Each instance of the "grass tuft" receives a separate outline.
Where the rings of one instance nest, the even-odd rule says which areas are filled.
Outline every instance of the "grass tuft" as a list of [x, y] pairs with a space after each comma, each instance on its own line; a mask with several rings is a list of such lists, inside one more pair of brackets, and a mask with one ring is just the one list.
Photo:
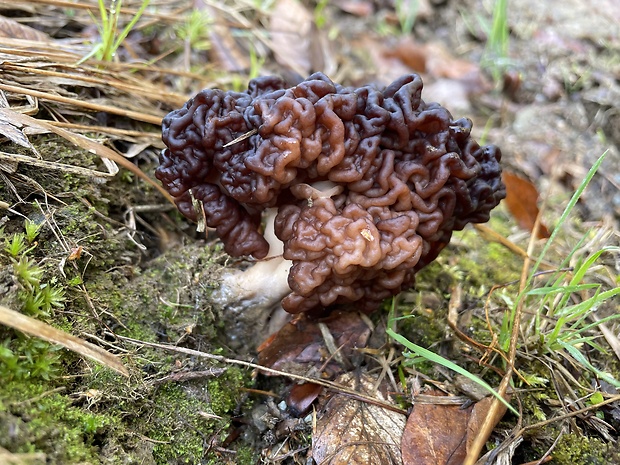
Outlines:
[[120, 12], [122, 5], [122, 0], [111, 0], [109, 8], [106, 7], [105, 0], [98, 0], [99, 12], [100, 16], [98, 20], [91, 13], [91, 17], [97, 26], [100, 38], [99, 41], [87, 55], [78, 62], [78, 65], [92, 58], [106, 62], [110, 62], [114, 60], [117, 51], [136, 24], [150, 3], [150, 0], [143, 0], [140, 7], [125, 27], [119, 31], [119, 22]]

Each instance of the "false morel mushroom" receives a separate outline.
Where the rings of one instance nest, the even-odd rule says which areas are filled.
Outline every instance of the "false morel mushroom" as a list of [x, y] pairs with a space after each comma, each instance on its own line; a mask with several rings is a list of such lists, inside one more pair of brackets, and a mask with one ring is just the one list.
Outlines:
[[421, 98], [422, 82], [418, 74], [405, 75], [384, 89], [369, 86], [354, 88], [340, 86], [319, 72], [290, 89], [277, 77], [264, 77], [252, 80], [244, 93], [206, 88], [180, 108], [167, 115], [163, 122], [163, 140], [167, 147], [161, 154], [156, 176], [175, 199], [180, 212], [193, 221], [203, 218], [222, 240], [226, 252], [234, 257], [251, 256], [259, 261], [246, 272], [226, 278], [221, 291], [251, 298], [268, 293], [270, 299], [279, 300], [289, 313], [308, 312], [319, 315], [335, 305], [353, 303], [356, 309], [368, 312], [377, 308], [382, 300], [412, 285], [414, 274], [434, 259], [449, 241], [453, 231], [463, 229], [467, 223], [487, 222], [490, 212], [506, 194], [501, 178], [500, 151], [496, 146], [481, 146], [470, 137], [471, 123], [468, 119], [453, 120], [448, 110], [435, 103], [425, 103]]

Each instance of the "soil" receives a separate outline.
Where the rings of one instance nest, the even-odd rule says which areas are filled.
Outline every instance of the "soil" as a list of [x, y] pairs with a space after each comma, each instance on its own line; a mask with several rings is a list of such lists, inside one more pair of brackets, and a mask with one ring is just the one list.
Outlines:
[[[423, 99], [444, 104], [455, 116], [472, 118], [475, 138], [501, 147], [504, 169], [529, 181], [539, 192], [542, 221], [556, 235], [540, 270], [575, 267], [602, 249], [599, 259], [584, 279], [604, 292], [618, 287], [620, 267], [620, 177], [620, 13], [615, 0], [510, 1], [506, 14], [508, 37], [503, 41], [492, 34], [494, 2], [481, 0], [341, 0], [333, 2], [253, 1], [233, 0], [229, 2], [154, 2], [118, 51], [115, 64], [92, 66], [85, 76], [108, 76], [101, 81], [77, 81], [28, 70], [80, 71], [84, 65], [62, 60], [62, 53], [86, 54], [98, 35], [86, 10], [49, 2], [18, 2], [17, 6], [0, 6], [0, 90], [9, 108], [41, 120], [80, 124], [87, 130], [67, 127], [123, 154], [146, 175], [152, 177], [162, 145], [158, 139], [160, 127], [148, 118], [110, 112], [109, 106], [144, 113], [156, 120], [203, 87], [243, 88], [251, 76], [277, 73], [292, 82], [320, 70], [344, 85], [387, 84], [403, 73], [420, 72], [425, 84]], [[30, 335], [0, 324], [0, 462], [26, 464], [181, 464], [311, 463], [314, 416], [290, 411], [292, 379], [267, 375], [230, 360], [256, 362], [257, 348], [283, 322], [251, 309], [242, 317], [213, 296], [224, 275], [252, 264], [226, 255], [213, 232], [198, 233], [151, 183], [124, 168], [112, 177], [77, 174], [65, 166], [105, 171], [99, 156], [48, 130], [28, 130], [5, 114], [0, 114], [0, 154], [19, 155], [65, 164], [61, 168], [0, 156], [0, 304], [50, 324], [116, 354], [130, 376]], [[490, 451], [520, 432], [507, 463], [526, 463], [552, 456], [557, 464], [619, 464], [620, 401], [567, 418], [562, 415], [596, 404], [595, 392], [607, 399], [618, 394], [620, 374], [615, 319], [588, 330], [596, 345], [575, 344], [583, 359], [545, 342], [534, 326], [542, 323], [532, 316], [550, 302], [526, 307], [516, 367], [524, 378], [515, 378], [513, 400], [522, 417], [507, 413], [486, 443]], [[469, 229], [457, 234], [438, 260], [418, 274], [415, 287], [398, 297], [396, 313], [415, 317], [399, 322], [399, 332], [420, 346], [428, 347], [497, 386], [506, 367], [502, 360], [456, 337], [447, 320], [456, 287], [462, 290], [457, 324], [472, 339], [484, 345], [493, 343], [486, 316], [497, 335], [517, 296], [523, 261], [516, 248], [538, 256], [546, 240], [533, 240], [505, 205], [499, 206], [488, 225], [496, 234]], [[356, 369], [379, 372], [388, 365], [400, 407], [409, 408], [415, 384], [439, 385], [451, 394], [465, 394], [449, 371], [429, 362], [414, 366], [401, 356], [403, 348], [387, 338], [385, 328], [390, 301], [369, 317], [374, 327], [366, 355], [351, 357]], [[559, 220], [572, 195], [604, 152], [607, 156], [567, 220]], [[103, 105], [94, 109], [20, 93], [15, 86]], [[599, 303], [595, 319], [617, 316], [619, 305], [613, 299]], [[17, 26], [26, 25], [46, 34], [52, 45], [44, 47]], [[157, 86], [154, 96], [127, 89], [126, 84]], [[571, 303], [586, 300], [594, 291], [584, 288], [571, 295]], [[296, 358], [289, 368], [297, 374], [307, 374]], [[192, 8], [208, 17], [202, 23], [189, 13]], [[29, 235], [24, 219], [40, 228]], [[556, 417], [563, 419], [528, 429], [532, 425]], [[317, 405], [324, 408], [327, 394], [322, 393]], [[193, 24], [195, 35], [181, 32]], [[164, 349], [161, 344], [195, 352]], [[140, 4], [122, 4], [134, 12]]]

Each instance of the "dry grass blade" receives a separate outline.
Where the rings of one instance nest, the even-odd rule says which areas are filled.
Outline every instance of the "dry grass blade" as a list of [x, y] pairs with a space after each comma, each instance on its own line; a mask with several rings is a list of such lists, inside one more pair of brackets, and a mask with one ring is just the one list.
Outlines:
[[[496, 419], [503, 408], [502, 404], [495, 398], [489, 409], [486, 417], [479, 429], [479, 433], [468, 449], [467, 455], [462, 465], [474, 465], [477, 461], [483, 448], [485, 443], [489, 437], [496, 423]], [[521, 320], [524, 309], [524, 300], [521, 296], [516, 306], [508, 353], [508, 366], [497, 391], [500, 396], [505, 397], [513, 376], [519, 337]], [[532, 228], [532, 232], [523, 264], [520, 282], [520, 296], [527, 285], [528, 275], [532, 262], [530, 258], [533, 254], [536, 239], [540, 230], [542, 217], [539, 211]]]
[[78, 175], [93, 177], [108, 177], [113, 176], [117, 173], [108, 173], [56, 162], [42, 160], [22, 155], [2, 152], [0, 152], [0, 160], [12, 162], [22, 163], [46, 169], [57, 170]]
[[[28, 3], [56, 6], [62, 8], [67, 8], [91, 11], [91, 12], [96, 13], [98, 12], [98, 7], [96, 3], [89, 4], [85, 3], [60, 0], [28, 0]], [[171, 22], [177, 22], [182, 20], [182, 17], [168, 13], [164, 14], [147, 10], [141, 15], [143, 16]], [[133, 17], [137, 13], [137, 8], [130, 8], [122, 7], [119, 12]]]
[[42, 322], [0, 305], [0, 323], [22, 332], [39, 338], [51, 343], [60, 345], [81, 355], [96, 361], [125, 376], [129, 376], [129, 372], [119, 359], [102, 348]]
[[66, 123], [54, 121], [49, 121], [48, 123], [53, 126], [70, 130], [91, 133], [97, 133], [121, 137], [125, 140], [136, 140], [141, 139], [150, 141], [152, 145], [162, 145], [160, 132], [151, 132], [117, 128], [102, 126], [97, 126], [85, 124], [70, 123]]
[[403, 415], [407, 415], [407, 412], [393, 404], [375, 398], [364, 394], [331, 381], [309, 377], [274, 369], [253, 363], [208, 353], [186, 348], [164, 344], [153, 343], [116, 335], [117, 338], [135, 345], [140, 346], [152, 347], [221, 362], [259, 370], [267, 374], [283, 376], [294, 380], [317, 384], [336, 392], [343, 394], [355, 399], [372, 404]]
[[[169, 194], [162, 188], [160, 184], [148, 177], [142, 170], [119, 154], [104, 145], [95, 142], [81, 135], [73, 133], [64, 129], [35, 118], [15, 112], [7, 108], [0, 108], [0, 114], [6, 120], [21, 125], [45, 130], [56, 134], [102, 158], [102, 160], [110, 160], [117, 163], [145, 181], [157, 188], [168, 201], [173, 202]], [[101, 172], [95, 172], [97, 176], [114, 176], [116, 173], [108, 162], [109, 174]]]
[[95, 111], [99, 111], [126, 117], [139, 121], [160, 125], [162, 117], [145, 113], [122, 109], [107, 105], [103, 105], [71, 98], [61, 96], [16, 86], [0, 84], [0, 89], [9, 92], [26, 95], [37, 98], [71, 105], [81, 108]]
[[[19, 39], [0, 37], [0, 54], [10, 55], [13, 59], [18, 58], [44, 60], [49, 60], [58, 65], [65, 65], [71, 68], [75, 68], [77, 63], [88, 50], [72, 44], [56, 43], [48, 43]], [[188, 78], [204, 87], [205, 76], [197, 73], [176, 68], [169, 68], [157, 67], [152, 64], [134, 63], [118, 63], [112, 62], [106, 63], [95, 60], [89, 60], [89, 64], [93, 66], [105, 66], [106, 71], [115, 73], [116, 77], [120, 71], [134, 73], [138, 71], [144, 71], [162, 76], [178, 76]], [[167, 92], [178, 100], [179, 93]], [[183, 97], [182, 103], [188, 98]], [[91, 68], [96, 71], [100, 68]]]
[[[167, 91], [157, 86], [143, 81], [135, 82], [136, 78], [127, 79], [127, 74], [111, 73], [104, 70], [87, 67], [70, 66], [64, 65], [63, 68], [68, 68], [68, 71], [56, 71], [48, 69], [53, 63], [42, 62], [37, 64], [29, 63], [2, 63], [3, 69], [13, 72], [47, 77], [51, 80], [57, 78], [76, 85], [85, 85], [112, 88], [125, 92], [132, 96], [139, 95], [159, 102], [164, 101], [175, 107], [183, 105], [188, 98], [184, 95]], [[126, 80], [118, 79], [121, 77]]]
[[20, 57], [35, 57], [38, 59], [44, 57], [49, 60], [54, 60], [60, 63], [65, 63], [73, 65], [79, 60], [80, 56], [73, 50], [75, 46], [70, 47], [67, 45], [61, 44], [57, 42], [53, 43], [6, 37], [0, 37], [0, 53]]
[[46, 454], [38, 452], [40, 453], [35, 452], [31, 453], [19, 453], [15, 454], [10, 452], [4, 448], [0, 447], [0, 462], [4, 465], [44, 465], [46, 462]]

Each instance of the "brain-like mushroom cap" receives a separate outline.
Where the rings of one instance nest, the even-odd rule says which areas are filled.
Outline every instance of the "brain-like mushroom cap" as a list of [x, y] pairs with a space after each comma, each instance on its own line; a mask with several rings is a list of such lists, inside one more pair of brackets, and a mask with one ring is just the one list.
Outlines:
[[181, 213], [196, 221], [196, 201], [202, 202], [207, 225], [215, 228], [230, 255], [265, 257], [270, 248], [260, 232], [260, 213], [268, 207], [278, 207], [274, 232], [284, 244], [284, 257], [294, 262], [289, 274], [290, 293], [282, 302], [288, 312], [319, 310], [339, 303], [358, 302], [358, 308], [369, 311], [377, 307], [380, 301], [412, 284], [414, 273], [434, 259], [449, 241], [453, 230], [461, 229], [469, 222], [487, 222], [490, 212], [506, 194], [501, 180], [500, 151], [495, 146], [480, 147], [470, 136], [471, 122], [466, 119], [454, 121], [448, 111], [436, 103], [427, 104], [421, 99], [422, 81], [416, 74], [404, 76], [383, 90], [368, 86], [356, 89], [341, 87], [319, 73], [289, 89], [276, 77], [254, 79], [245, 93], [205, 90], [163, 120], [163, 139], [166, 144], [156, 176], [176, 199]]

